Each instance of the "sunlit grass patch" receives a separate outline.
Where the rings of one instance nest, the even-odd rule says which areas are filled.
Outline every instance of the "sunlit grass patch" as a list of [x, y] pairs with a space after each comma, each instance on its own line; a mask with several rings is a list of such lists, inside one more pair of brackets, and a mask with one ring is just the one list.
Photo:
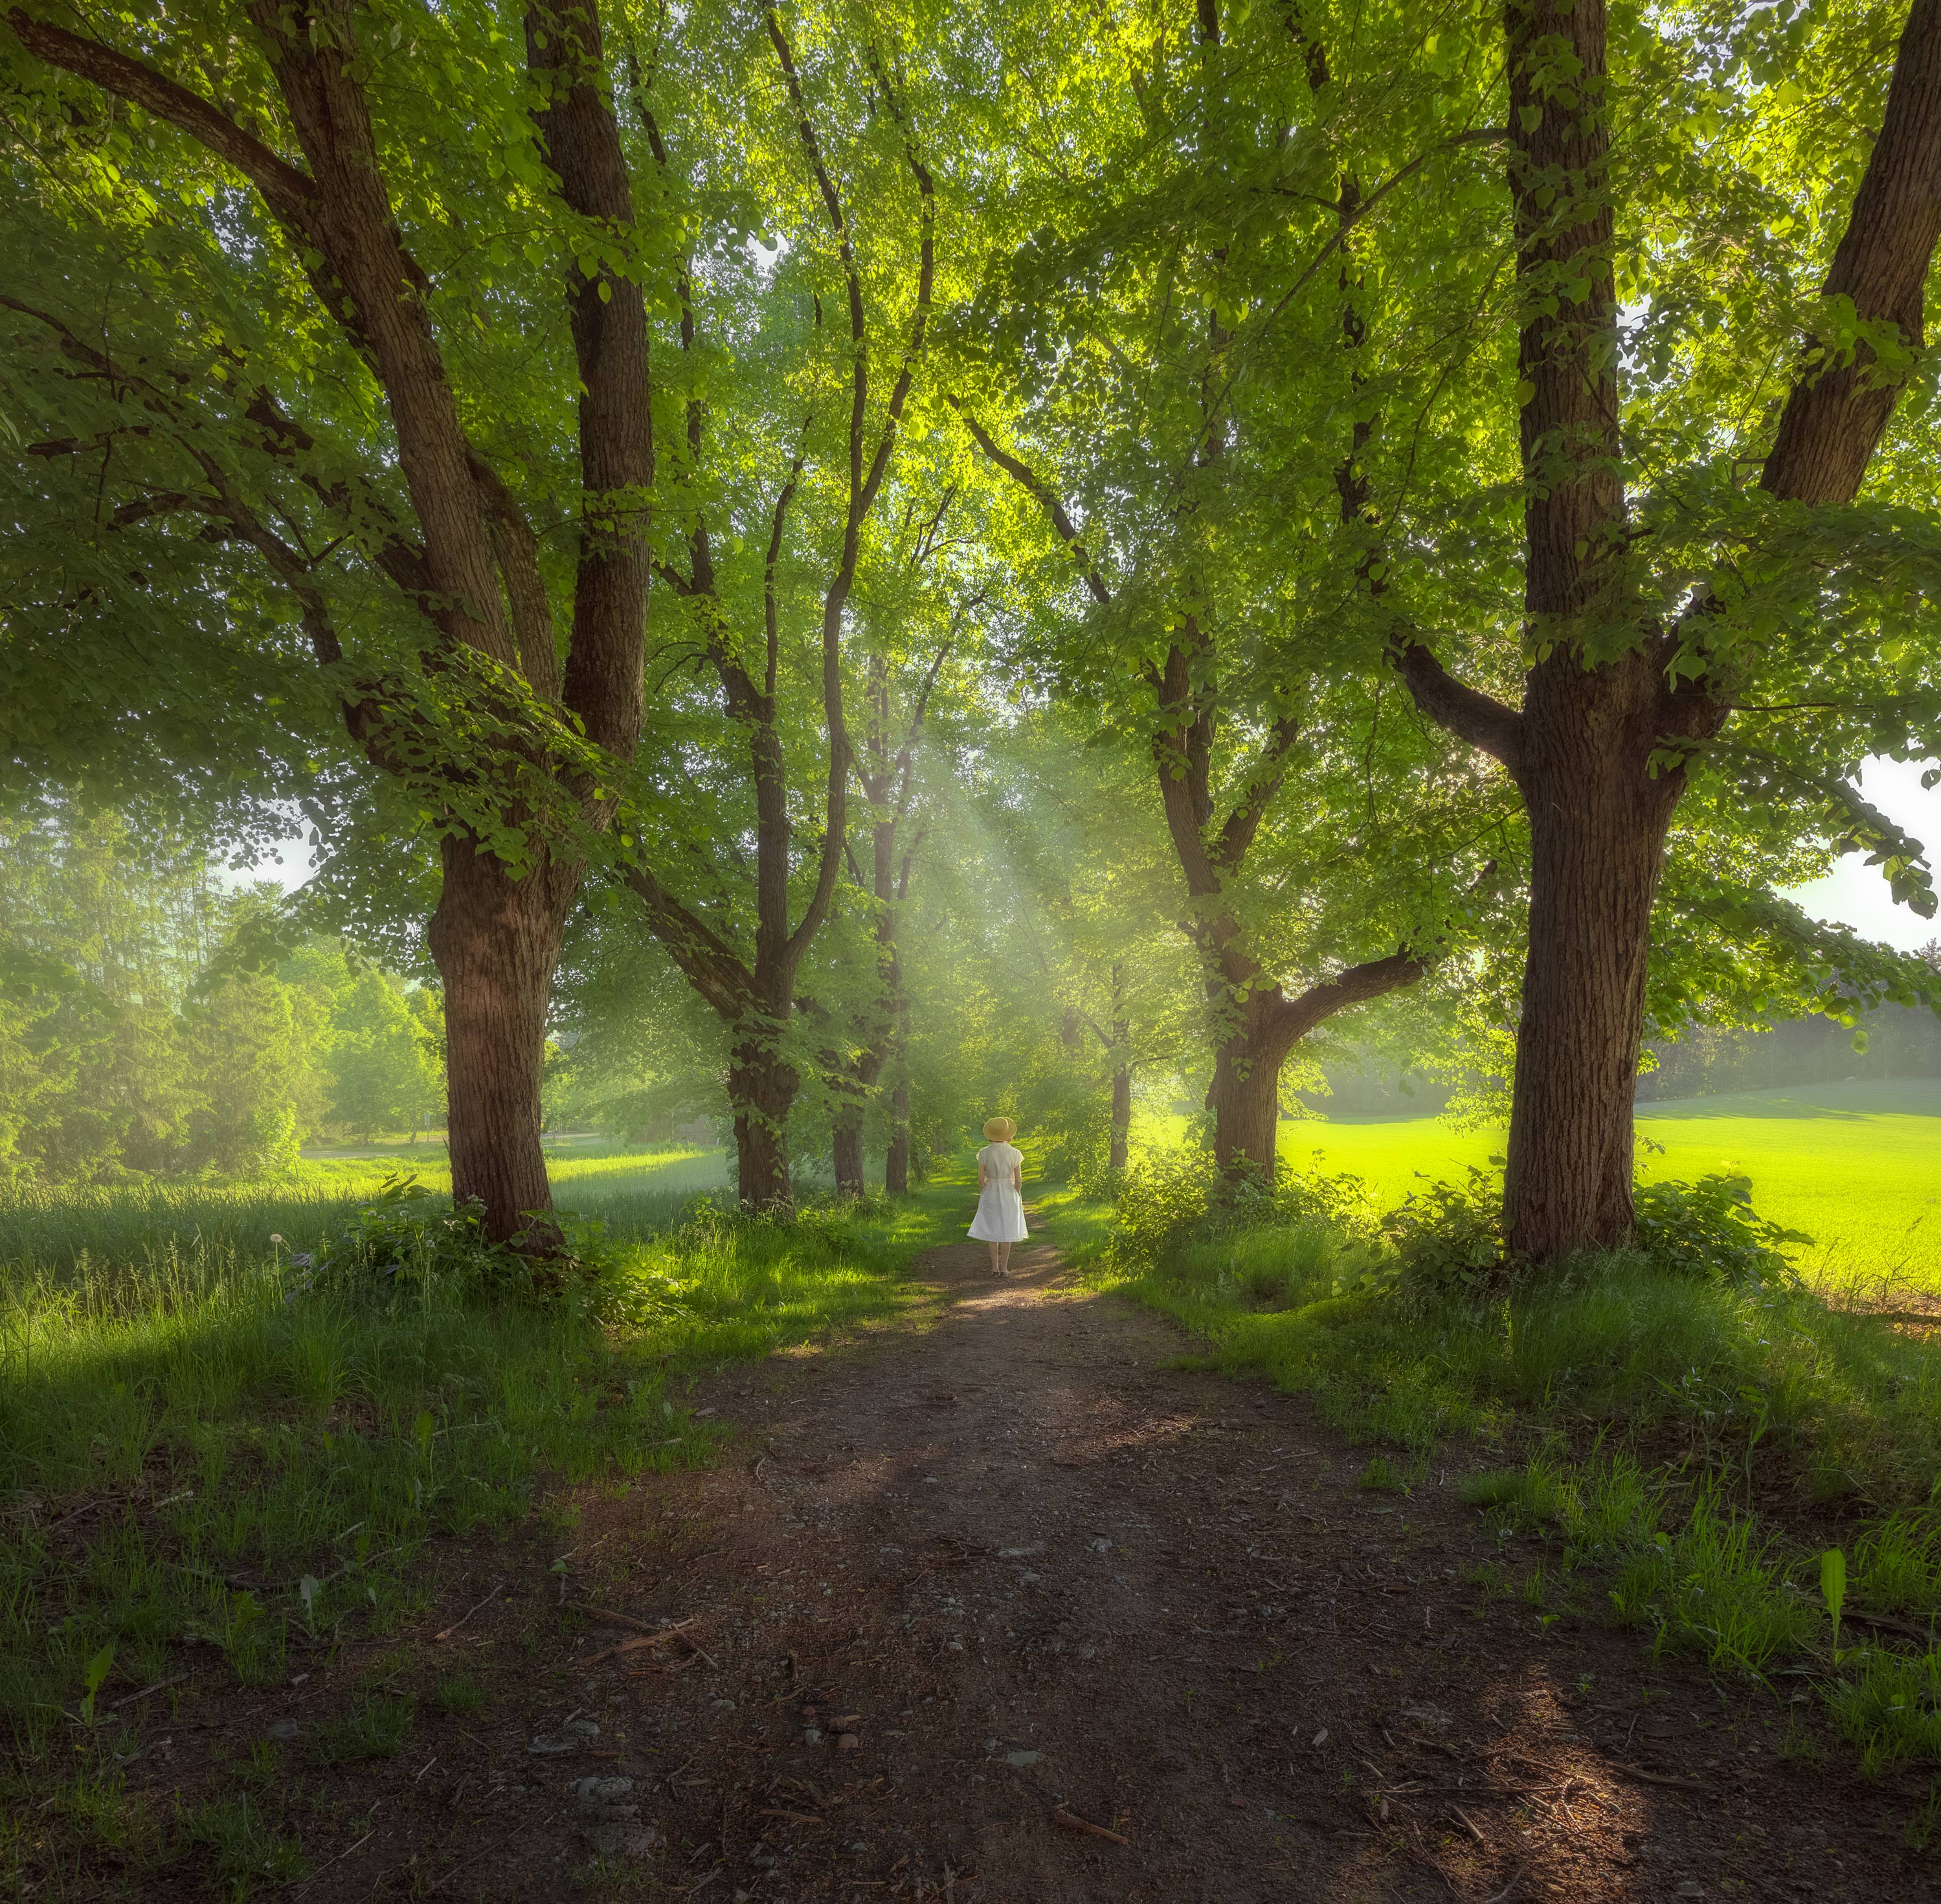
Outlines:
[[[436, 1536], [505, 1531], [531, 1510], [544, 1484], [619, 1478], [704, 1459], [718, 1434], [687, 1417], [679, 1386], [692, 1371], [906, 1313], [919, 1297], [902, 1272], [909, 1255], [938, 1233], [937, 1209], [923, 1205], [808, 1210], [795, 1224], [757, 1223], [681, 1196], [670, 1206], [676, 1225], [604, 1245], [610, 1276], [651, 1291], [640, 1323], [604, 1328], [575, 1305], [465, 1298], [436, 1280], [387, 1297], [355, 1286], [307, 1288], [290, 1267], [290, 1239], [254, 1251], [223, 1236], [46, 1263], [15, 1257], [0, 1273], [0, 1732], [29, 1765], [57, 1752], [98, 1665], [105, 1700], [167, 1679], [186, 1635], [231, 1684], [281, 1681], [295, 1647], [395, 1628], [422, 1612], [429, 1583], [414, 1557]], [[372, 1705], [338, 1756], [378, 1748], [394, 1709]], [[245, 1210], [242, 1220], [264, 1231], [277, 1219]]]
[[[450, 1169], [441, 1154], [433, 1161], [391, 1157], [305, 1162], [288, 1175], [265, 1182], [141, 1181], [109, 1186], [11, 1193], [0, 1200], [0, 1272], [10, 1264], [30, 1264], [43, 1278], [137, 1264], [160, 1269], [173, 1260], [228, 1251], [243, 1256], [310, 1252], [392, 1178], [408, 1175], [432, 1193], [450, 1194]], [[727, 1181], [726, 1160], [720, 1151], [670, 1148], [552, 1160], [555, 1202], [561, 1209], [600, 1219], [620, 1239], [644, 1237], [676, 1224], [699, 1196], [721, 1191]]]
[[[1816, 1240], [1793, 1254], [1808, 1275], [1868, 1288], [1902, 1283], [1941, 1291], [1941, 1080], [1871, 1080], [1639, 1105], [1639, 1169], [1646, 1178], [1695, 1179], [1718, 1170], [1750, 1176], [1760, 1213]], [[1287, 1166], [1306, 1169], [1318, 1154], [1328, 1169], [1364, 1179], [1379, 1208], [1392, 1207], [1428, 1178], [1457, 1178], [1502, 1150], [1505, 1134], [1499, 1129], [1466, 1129], [1435, 1117], [1317, 1117], [1282, 1123], [1279, 1151]], [[1164, 1140], [1169, 1126], [1151, 1119], [1145, 1133], [1153, 1142]]]
[[[1401, 1478], [1392, 1447], [1419, 1463], [1453, 1438], [1490, 1450], [1495, 1462], [1461, 1484], [1465, 1500], [1494, 1522], [1499, 1539], [1536, 1544], [1536, 1566], [1480, 1576], [1486, 1601], [1520, 1595], [1545, 1627], [1600, 1604], [1664, 1653], [1696, 1654], [1717, 1673], [1770, 1682], [1787, 1667], [1823, 1689], [1869, 1766], [1936, 1757], [1934, 1690], [1906, 1651], [1909, 1623], [1941, 1615], [1941, 1344], [1829, 1302], [1812, 1283], [1749, 1272], [1741, 1279], [1634, 1254], [1585, 1258], [1481, 1297], [1423, 1291], [1400, 1275], [1350, 1210], [1338, 1221], [1279, 1215], [1316, 1200], [1298, 1181], [1270, 1201], [1210, 1198], [1182, 1178], [1178, 1221], [1137, 1209], [1094, 1259], [1090, 1279], [1173, 1318], [1200, 1339], [1199, 1365], [1301, 1392], [1350, 1439], [1379, 1443], [1359, 1483], [1379, 1490]], [[1846, 1582], [1844, 1627], [1812, 1533], [1830, 1508], [1854, 1528], [1836, 1573]]]

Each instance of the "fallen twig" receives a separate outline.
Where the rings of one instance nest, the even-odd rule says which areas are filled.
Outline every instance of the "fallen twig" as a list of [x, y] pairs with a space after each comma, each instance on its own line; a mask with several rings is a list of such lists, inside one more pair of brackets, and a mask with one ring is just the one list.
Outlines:
[[1445, 1806], [1445, 1811], [1461, 1824], [1480, 1845], [1487, 1845], [1487, 1840], [1478, 1826], [1458, 1807], [1452, 1804]]
[[1015, 1767], [1007, 1767], [1018, 1784], [1044, 1807], [1050, 1820], [1062, 1827], [1121, 1844], [1129, 1844], [1129, 1840], [1071, 1811], [1062, 1801]]
[[530, 1827], [522, 1823], [465, 1859], [440, 1878], [426, 1887], [426, 1895], [439, 1890], [454, 1877], [481, 1858], [500, 1848], [522, 1832], [530, 1829], [543, 1829], [558, 1814], [556, 1810], [547, 1815], [537, 1827]]
[[[657, 1636], [674, 1629], [657, 1627], [634, 1616], [582, 1603], [563, 1603], [564, 1609], [604, 1624], [628, 1628], [645, 1634]], [[683, 1626], [695, 1624], [693, 1618], [681, 1623]]]
[[503, 1587], [503, 1580], [496, 1582], [485, 1597], [466, 1612], [457, 1622], [434, 1635], [434, 1643], [443, 1642], [449, 1638], [466, 1624], [473, 1615], [497, 1597]]
[[185, 1682], [189, 1675], [183, 1673], [154, 1684], [140, 1691], [124, 1696], [112, 1702], [109, 1710], [116, 1710], [145, 1699], [155, 1693]]
[[1655, 1772], [1639, 1768], [1614, 1763], [1612, 1768], [1619, 1775], [1654, 1786], [1703, 1792], [1710, 1789], [1702, 1782], [1682, 1777]]
[[768, 1808], [760, 1809], [757, 1816], [778, 1819], [809, 1825], [820, 1824], [824, 1821], [816, 1816], [782, 1808]]
[[618, 1655], [655, 1647], [677, 1637], [695, 1622], [692, 1619], [656, 1633], [645, 1633], [618, 1643], [576, 1663], [582, 1666], [590, 1666]]
[[1520, 1866], [1512, 1874], [1507, 1884], [1499, 1892], [1484, 1901], [1484, 1904], [1504, 1904], [1521, 1881], [1524, 1875], [1524, 1867]]
[[1931, 1638], [1931, 1630], [1893, 1616], [1875, 1614], [1848, 1606], [1843, 1610], [1843, 1618], [1848, 1621], [1925, 1643]]

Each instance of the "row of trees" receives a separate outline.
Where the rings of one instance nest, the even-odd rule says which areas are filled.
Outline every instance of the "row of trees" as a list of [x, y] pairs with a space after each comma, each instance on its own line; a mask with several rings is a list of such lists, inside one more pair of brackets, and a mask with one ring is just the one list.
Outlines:
[[341, 943], [319, 937], [268, 962], [260, 952], [266, 928], [281, 925], [270, 895], [224, 882], [205, 847], [164, 830], [137, 830], [123, 816], [44, 803], [11, 816], [0, 832], [0, 1181], [47, 1187], [109, 1180], [128, 1172], [270, 1173], [294, 1163], [299, 1142], [325, 1134], [365, 1137], [442, 1117], [442, 1017], [437, 993], [349, 958]]
[[[1432, 991], [1475, 1065], [1512, 1083], [1506, 1233], [1537, 1260], [1628, 1233], [1633, 1094], [1643, 1040], [1701, 1020], [1927, 1001], [1929, 969], [1810, 921], [1775, 892], [1854, 848], [1931, 912], [1922, 852], [1853, 790], [1863, 757], [1934, 750], [1933, 448], [1921, 306], [1941, 222], [1941, 0], [1607, 8], [1601, 0], [1447, 10], [1298, 2], [1069, 15], [1011, 7], [537, 0], [527, 11], [333, 0], [231, 10], [193, 0], [109, 28], [43, 0], [5, 11], [8, 393], [26, 427], [5, 460], [8, 753], [16, 779], [164, 799], [241, 835], [295, 798], [332, 842], [317, 901], [373, 938], [422, 937], [443, 985], [454, 1179], [506, 1236], [547, 1209], [539, 1097], [555, 995], [612, 1050], [682, 1034], [724, 1069], [744, 1198], [787, 1200], [789, 1122], [806, 1100], [829, 1106], [837, 1181], [856, 1187], [872, 1117], [899, 1186], [925, 1098], [923, 1009], [983, 1015], [977, 1047], [1013, 1079], [1103, 1078], [1119, 1148], [1139, 1065], [1210, 1059], [1209, 1136], [1223, 1165], [1272, 1169], [1285, 1066], [1378, 999]], [[977, 951], [976, 986], [934, 969]]]

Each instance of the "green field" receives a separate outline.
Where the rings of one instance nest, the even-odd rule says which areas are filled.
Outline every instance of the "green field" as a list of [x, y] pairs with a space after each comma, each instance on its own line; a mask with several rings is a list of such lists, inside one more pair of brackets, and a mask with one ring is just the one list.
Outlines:
[[[451, 1174], [442, 1148], [420, 1147], [384, 1156], [306, 1161], [289, 1174], [262, 1181], [160, 1181], [29, 1193], [0, 1201], [0, 1272], [24, 1264], [58, 1276], [87, 1268], [156, 1264], [171, 1257], [256, 1258], [280, 1246], [286, 1254], [312, 1250], [393, 1175], [412, 1176], [427, 1190], [449, 1193]], [[653, 1235], [677, 1221], [696, 1196], [727, 1187], [727, 1159], [722, 1151], [672, 1146], [653, 1151], [549, 1154], [555, 1207], [604, 1221], [615, 1238], [629, 1242]]]
[[[1941, 1080], [1886, 1080], [1796, 1087], [1639, 1105], [1640, 1168], [1646, 1176], [1691, 1178], [1722, 1170], [1750, 1176], [1759, 1212], [1815, 1239], [1794, 1255], [1808, 1274], [1839, 1282], [1898, 1282], [1941, 1290]], [[1380, 1208], [1398, 1203], [1420, 1178], [1452, 1178], [1503, 1151], [1501, 1129], [1463, 1130], [1438, 1117], [1316, 1119], [1283, 1123], [1279, 1150], [1287, 1163], [1305, 1169], [1318, 1153], [1328, 1169], [1360, 1175]], [[1184, 1126], [1184, 1119], [1152, 1118], [1140, 1132], [1148, 1142], [1163, 1142]]]

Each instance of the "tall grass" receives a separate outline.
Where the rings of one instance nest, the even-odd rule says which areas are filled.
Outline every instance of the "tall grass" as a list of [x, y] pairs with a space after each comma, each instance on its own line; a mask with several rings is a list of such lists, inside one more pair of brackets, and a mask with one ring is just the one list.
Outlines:
[[392, 1627], [420, 1609], [426, 1587], [413, 1558], [436, 1535], [502, 1531], [529, 1511], [544, 1484], [614, 1479], [700, 1459], [709, 1442], [679, 1399], [685, 1372], [898, 1311], [912, 1300], [900, 1269], [935, 1230], [928, 1206], [811, 1213], [790, 1225], [693, 1211], [691, 1191], [641, 1189], [613, 1172], [579, 1206], [607, 1218], [622, 1276], [653, 1291], [643, 1326], [605, 1329], [567, 1310], [464, 1301], [434, 1281], [399, 1296], [304, 1291], [289, 1267], [291, 1247], [316, 1241], [349, 1205], [301, 1195], [151, 1191], [10, 1213], [0, 1270], [0, 1732], [26, 1768], [47, 1762], [66, 1735], [99, 1722], [82, 1704], [95, 1678], [102, 1706], [202, 1662], [195, 1676], [253, 1684], [286, 1677], [293, 1655], [340, 1633]]
[[[32, 1264], [36, 1273], [96, 1275], [104, 1267], [163, 1264], [209, 1252], [215, 1257], [308, 1252], [343, 1224], [393, 1174], [414, 1175], [427, 1190], [450, 1193], [449, 1167], [376, 1158], [304, 1163], [289, 1176], [261, 1182], [148, 1181], [99, 1187], [16, 1193], [0, 1203], [0, 1274], [11, 1264]], [[551, 1160], [555, 1201], [560, 1208], [604, 1220], [616, 1238], [637, 1241], [673, 1227], [698, 1196], [721, 1189], [728, 1180], [721, 1153], [679, 1150]]]
[[1622, 1255], [1496, 1302], [1414, 1315], [1369, 1280], [1370, 1247], [1319, 1225], [1296, 1225], [1191, 1243], [1161, 1267], [1105, 1265], [1095, 1278], [1172, 1316], [1207, 1340], [1211, 1365], [1314, 1393], [1333, 1423], [1356, 1437], [1389, 1439], [1420, 1453], [1450, 1435], [1499, 1427], [1514, 1417], [1562, 1415], [1636, 1432], [1674, 1427], [1695, 1453], [1727, 1468], [1782, 1455], [1790, 1480], [1811, 1501], [1856, 1497], [1886, 1507], [1924, 1503], [1941, 1480], [1941, 1355], [1926, 1341], [1872, 1317], [1830, 1308], [1809, 1288], [1743, 1287], [1668, 1276]]

